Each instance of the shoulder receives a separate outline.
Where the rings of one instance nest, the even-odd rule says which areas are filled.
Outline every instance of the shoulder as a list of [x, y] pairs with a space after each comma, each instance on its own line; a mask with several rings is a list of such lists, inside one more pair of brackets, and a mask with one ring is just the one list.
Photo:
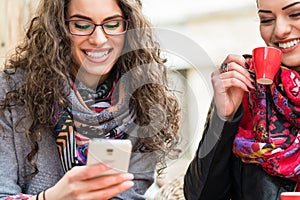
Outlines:
[[7, 69], [3, 70], [0, 70], [0, 79], [1, 83], [10, 85], [10, 84], [14, 82], [16, 85], [20, 85], [20, 83], [24, 81], [26, 73], [25, 72], [23, 69]]
[[17, 70], [13, 69], [6, 69], [4, 70], [0, 70], [0, 83], [1, 87], [0, 92], [1, 98], [8, 92], [16, 89], [24, 82], [25, 78], [25, 74], [24, 70], [20, 69]]

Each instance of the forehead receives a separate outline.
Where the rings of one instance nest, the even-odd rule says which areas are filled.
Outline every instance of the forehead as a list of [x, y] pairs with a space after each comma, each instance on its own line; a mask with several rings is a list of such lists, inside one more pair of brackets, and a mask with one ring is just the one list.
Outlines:
[[257, 0], [257, 3], [258, 9], [262, 9], [273, 10], [280, 9], [280, 10], [286, 6], [292, 4], [296, 2], [300, 2], [300, 0]]
[[87, 16], [95, 20], [97, 20], [117, 14], [121, 15], [122, 11], [117, 2], [117, 0], [71, 0], [67, 9], [67, 13], [69, 17], [70, 16], [77, 14]]

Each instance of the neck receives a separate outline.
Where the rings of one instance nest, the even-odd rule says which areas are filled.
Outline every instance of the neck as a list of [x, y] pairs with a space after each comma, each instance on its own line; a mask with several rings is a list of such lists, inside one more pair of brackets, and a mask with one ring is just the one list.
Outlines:
[[107, 74], [99, 76], [90, 76], [92, 75], [86, 76], [86, 73], [83, 71], [79, 70], [78, 72], [74, 73], [74, 79], [76, 79], [78, 81], [83, 83], [88, 87], [92, 89], [94, 88], [95, 89], [100, 85], [108, 78], [109, 74]]
[[107, 78], [110, 75], [108, 74], [104, 75], [100, 76], [102, 77], [97, 76], [91, 77], [81, 76], [77, 76], [79, 81], [83, 82], [84, 84], [90, 88], [97, 88], [97, 86], [101, 85]]

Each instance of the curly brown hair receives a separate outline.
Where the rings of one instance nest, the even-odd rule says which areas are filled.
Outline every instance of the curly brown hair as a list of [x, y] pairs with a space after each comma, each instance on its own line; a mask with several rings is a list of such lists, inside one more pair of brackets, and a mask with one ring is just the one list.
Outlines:
[[[70, 91], [66, 90], [66, 85], [70, 85], [71, 73], [71, 66], [78, 66], [74, 61], [71, 50], [71, 40], [65, 22], [65, 18], [68, 6], [71, 0], [41, 0], [36, 12], [36, 16], [32, 19], [24, 40], [16, 49], [13, 55], [6, 61], [5, 67], [8, 78], [11, 73], [6, 69], [23, 69], [26, 74], [24, 82], [17, 88], [7, 93], [2, 109], [7, 106], [12, 102], [25, 106], [25, 109], [32, 119], [32, 123], [29, 129], [26, 133], [31, 145], [31, 152], [28, 154], [27, 159], [35, 169], [33, 175], [39, 172], [34, 160], [39, 148], [38, 143], [38, 134], [35, 130], [41, 127], [49, 127], [53, 129], [55, 125], [54, 119], [55, 113], [55, 108], [52, 102], [56, 102], [63, 107], [67, 107], [69, 104], [67, 97]], [[161, 56], [160, 48], [153, 35], [150, 23], [142, 12], [142, 4], [140, 0], [116, 0], [123, 13], [125, 18], [130, 19], [129, 28], [128, 28], [131, 33], [126, 35], [126, 41], [124, 45], [124, 52], [115, 65], [118, 68], [125, 73], [135, 67], [133, 75], [134, 80], [132, 84], [142, 82], [146, 76], [152, 82], [137, 88], [132, 96], [131, 102], [137, 114], [137, 122], [140, 126], [140, 140], [143, 146], [143, 151], [158, 151], [160, 156], [157, 161], [160, 165], [162, 170], [166, 165], [166, 157], [175, 147], [179, 140], [179, 133], [180, 110], [178, 101], [173, 92], [168, 89], [167, 84], [166, 69], [164, 65], [165, 61]], [[149, 63], [153, 63], [147, 73], [138, 67]], [[157, 126], [161, 121], [162, 113], [166, 120], [163, 125]], [[159, 104], [154, 113], [152, 106]]]

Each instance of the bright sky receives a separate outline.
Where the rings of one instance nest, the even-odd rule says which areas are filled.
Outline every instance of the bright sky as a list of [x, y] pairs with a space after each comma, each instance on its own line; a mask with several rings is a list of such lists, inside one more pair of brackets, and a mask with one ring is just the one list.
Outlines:
[[231, 9], [241, 8], [255, 5], [255, 0], [142, 0], [145, 14], [150, 17], [152, 22], [156, 24], [168, 23], [176, 21], [181, 21], [191, 16], [201, 15], [213, 12]]

